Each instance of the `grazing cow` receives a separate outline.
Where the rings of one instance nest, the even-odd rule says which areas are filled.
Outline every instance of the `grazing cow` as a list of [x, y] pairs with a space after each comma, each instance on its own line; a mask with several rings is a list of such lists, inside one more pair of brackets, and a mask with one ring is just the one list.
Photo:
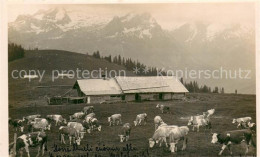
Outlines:
[[76, 122], [81, 123], [85, 120], [82, 121], [81, 119], [71, 119], [73, 120], [69, 120], [69, 122]]
[[51, 124], [49, 124], [49, 122], [44, 118], [35, 118], [33, 122], [32, 120], [28, 125], [28, 131], [33, 131], [33, 129], [40, 129], [41, 131], [46, 130], [50, 130], [51, 126]]
[[39, 118], [42, 116], [38, 114], [35, 115], [31, 115], [24, 117], [23, 116], [23, 121], [26, 121], [27, 123], [27, 124], [32, 121], [34, 121], [35, 118]]
[[82, 122], [86, 122], [92, 131], [97, 128], [98, 131], [101, 131], [101, 126], [98, 120], [97, 119], [97, 118], [90, 117], [86, 117], [86, 119]]
[[155, 132], [154, 131], [153, 137], [149, 139], [149, 144], [150, 148], [155, 147], [153, 146], [157, 143], [159, 143], [160, 148], [161, 146], [161, 145], [164, 141], [167, 148], [168, 147], [167, 143], [166, 138], [169, 137], [170, 133], [176, 129], [179, 129], [179, 127], [175, 125], [164, 125], [159, 127], [158, 128]]
[[235, 124], [233, 123], [238, 123], [237, 128], [239, 128], [239, 126], [243, 128], [242, 122], [243, 123], [247, 123], [251, 121], [253, 119], [250, 117], [245, 117], [241, 118], [233, 119], [232, 123]]
[[61, 116], [62, 115], [58, 115], [54, 114], [56, 115], [47, 115], [46, 118], [51, 121], [54, 121], [56, 123], [56, 127], [59, 123], [60, 126], [61, 123], [66, 124], [67, 124], [67, 123], [66, 119]]
[[[82, 139], [84, 138], [84, 136], [85, 132], [86, 134], [85, 129], [81, 123], [75, 122], [69, 122], [67, 125], [68, 127], [75, 128], [77, 132], [79, 137]], [[90, 130], [87, 131], [90, 133]]]
[[154, 121], [155, 127], [155, 131], [157, 129], [159, 125], [163, 122], [162, 118], [159, 116], [155, 116]]
[[118, 135], [120, 138], [120, 142], [128, 141], [130, 136], [131, 131], [131, 127], [130, 123], [125, 123], [122, 127], [122, 134]]
[[95, 118], [95, 116], [96, 118], [95, 113], [91, 113], [87, 115], [86, 115], [84, 120], [83, 121], [83, 122], [87, 122], [87, 124], [90, 118]]
[[146, 125], [147, 119], [147, 114], [145, 113], [141, 113], [143, 114], [139, 114], [136, 116], [136, 120], [134, 121], [134, 125], [137, 126], [137, 125], [141, 125], [142, 121], [144, 122], [144, 125]]
[[199, 128], [200, 126], [204, 126], [206, 128], [211, 129], [211, 123], [209, 119], [210, 118], [205, 118], [205, 116], [201, 115], [197, 115], [199, 116], [191, 116], [190, 120], [189, 120], [187, 125], [189, 126], [193, 126], [192, 130], [194, 131], [195, 126], [197, 128], [197, 132], [199, 132]]
[[203, 115], [208, 118], [208, 117], [212, 116], [215, 112], [215, 109], [211, 109], [206, 112], [203, 112]]
[[246, 146], [245, 157], [248, 152], [249, 146], [249, 145], [253, 144], [253, 146], [255, 146], [254, 142], [252, 140], [252, 134], [251, 130], [247, 129], [245, 129], [241, 130], [227, 131], [222, 134], [214, 133], [212, 135], [212, 139], [211, 143], [215, 144], [216, 143], [224, 144], [223, 145], [221, 149], [221, 150], [218, 155], [222, 155], [222, 154], [226, 147], [227, 147], [230, 152], [231, 156], [232, 154], [231, 145], [234, 144], [239, 144], [243, 142], [247, 143], [246, 144]]
[[255, 133], [256, 131], [256, 124], [254, 123], [248, 122], [248, 126], [251, 131]]
[[19, 128], [21, 132], [23, 132], [24, 128], [23, 120], [17, 119], [11, 120], [13, 119], [9, 119], [9, 124], [14, 127], [17, 132], [17, 128]]
[[108, 118], [109, 126], [122, 124], [121, 116], [122, 118], [121, 114], [114, 114], [109, 117]]
[[169, 137], [170, 149], [173, 154], [176, 150], [177, 152], [177, 146], [176, 146], [179, 141], [182, 140], [183, 140], [183, 144], [182, 151], [186, 149], [187, 145], [187, 137], [186, 137], [189, 131], [189, 128], [186, 126], [183, 126], [179, 127], [179, 131], [178, 129], [174, 129], [170, 134]]
[[61, 144], [62, 143], [66, 144], [65, 141], [64, 137], [65, 135], [69, 137], [70, 144], [71, 146], [72, 137], [74, 140], [72, 141], [78, 145], [80, 145], [81, 139], [81, 138], [78, 134], [77, 130], [74, 128], [66, 126], [61, 126], [59, 129], [60, 136], [61, 140]]
[[87, 114], [85, 118], [87, 117], [91, 117], [95, 118], [96, 117], [95, 113], [91, 113]]
[[37, 157], [39, 156], [41, 150], [42, 152], [42, 156], [43, 156], [45, 151], [47, 151], [47, 136], [45, 132], [31, 132], [33, 133], [24, 134], [18, 137], [16, 141], [16, 150], [12, 150], [13, 146], [13, 144], [11, 144], [11, 152], [10, 154], [14, 154], [13, 153], [12, 151], [19, 152], [20, 152], [20, 156], [24, 155], [23, 154], [23, 150], [24, 148], [26, 152], [28, 157], [30, 157], [29, 148], [29, 147], [33, 147], [38, 146], [38, 150]]
[[75, 119], [81, 119], [85, 114], [85, 113], [81, 111], [82, 112], [77, 112], [70, 116], [70, 120]]
[[169, 113], [170, 111], [170, 107], [169, 106], [157, 104], [156, 108], [160, 109], [162, 113], [167, 113], [165, 112]]
[[83, 112], [86, 114], [93, 113], [94, 111], [94, 107], [92, 106], [86, 106], [83, 108]]

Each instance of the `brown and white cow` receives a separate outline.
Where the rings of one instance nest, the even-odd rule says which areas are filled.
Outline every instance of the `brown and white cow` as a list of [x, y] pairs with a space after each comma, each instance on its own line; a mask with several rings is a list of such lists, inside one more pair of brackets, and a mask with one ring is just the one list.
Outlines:
[[62, 115], [55, 114], [53, 115], [47, 115], [46, 118], [51, 121], [54, 121], [56, 126], [59, 125], [61, 125], [63, 122], [63, 124], [67, 124], [67, 120], [66, 119], [62, 117]]
[[120, 138], [120, 142], [128, 141], [130, 136], [131, 131], [131, 127], [130, 123], [126, 123], [122, 126], [121, 130], [122, 134], [118, 135]]
[[59, 129], [60, 136], [61, 140], [61, 144], [62, 143], [66, 144], [64, 137], [64, 136], [68, 136], [69, 138], [70, 146], [72, 142], [72, 140], [73, 138], [73, 142], [77, 144], [78, 145], [80, 145], [81, 139], [76, 129], [71, 127], [65, 126], [61, 126]]
[[244, 130], [239, 130], [227, 131], [221, 134], [217, 133], [213, 133], [212, 135], [212, 139], [211, 143], [216, 144], [214, 143], [218, 143], [223, 144], [223, 145], [218, 155], [222, 155], [222, 154], [226, 147], [229, 150], [231, 155], [232, 155], [231, 145], [234, 144], [240, 144], [243, 142], [247, 143], [246, 144], [245, 156], [248, 152], [249, 146], [252, 144], [255, 148], [255, 144], [252, 140], [252, 131], [249, 129], [242, 129]]
[[163, 113], [169, 113], [170, 111], [170, 107], [165, 105], [159, 104], [157, 104], [156, 108], [157, 108]]
[[138, 114], [136, 117], [136, 121], [135, 119], [134, 124], [135, 126], [140, 125], [141, 125], [143, 121], [144, 125], [146, 125], [147, 121], [147, 114], [145, 113], [141, 113], [143, 114]]
[[247, 124], [249, 128], [249, 129], [255, 133], [256, 133], [256, 124], [254, 123], [248, 122], [248, 124]]
[[16, 141], [16, 150], [13, 150], [13, 143], [11, 146], [10, 150], [11, 150], [10, 154], [17, 154], [13, 152], [20, 152], [20, 156], [24, 155], [23, 154], [23, 148], [26, 152], [28, 157], [30, 157], [29, 147], [34, 147], [38, 146], [38, 150], [37, 157], [39, 156], [41, 150], [42, 152], [42, 156], [43, 156], [45, 151], [47, 151], [47, 136], [45, 132], [31, 132], [33, 133], [24, 134], [18, 137]]
[[28, 130], [31, 131], [33, 131], [33, 129], [38, 129], [42, 131], [46, 130], [50, 130], [51, 128], [51, 124], [46, 120], [48, 119], [42, 118], [35, 118], [34, 121], [29, 122], [28, 126]]
[[91, 113], [87, 115], [86, 114], [84, 121], [83, 119], [83, 123], [86, 123], [84, 122], [89, 123], [89, 120], [92, 118], [96, 118], [95, 113]]
[[13, 126], [16, 131], [17, 131], [18, 127], [20, 131], [23, 132], [24, 130], [24, 121], [20, 119], [13, 119], [15, 120], [9, 119], [9, 125]]
[[23, 116], [23, 121], [27, 122], [28, 125], [32, 120], [33, 122], [35, 118], [39, 118], [42, 116], [38, 114], [35, 115], [31, 115], [24, 117]]
[[83, 112], [86, 114], [93, 113], [94, 111], [94, 107], [92, 106], [86, 106], [83, 108]]
[[[92, 131], [94, 131], [96, 129], [99, 131], [101, 131], [101, 126], [98, 120], [96, 119], [98, 118], [92, 117], [85, 117], [85, 121], [84, 119], [83, 123], [87, 123], [89, 127], [91, 130]], [[90, 133], [89, 130], [88, 132]]]

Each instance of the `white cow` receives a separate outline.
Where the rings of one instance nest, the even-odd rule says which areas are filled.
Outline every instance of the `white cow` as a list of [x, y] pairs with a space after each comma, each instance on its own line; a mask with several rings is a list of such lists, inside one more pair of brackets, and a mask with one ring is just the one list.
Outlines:
[[197, 132], [199, 132], [199, 128], [200, 126], [204, 126], [210, 129], [211, 129], [211, 121], [210, 123], [209, 118], [205, 118], [205, 116], [201, 115], [197, 115], [199, 116], [191, 116], [190, 120], [188, 122], [188, 126], [192, 126], [193, 128], [192, 127], [193, 132], [196, 126], [197, 129]]
[[242, 123], [247, 123], [251, 121], [253, 119], [250, 117], [241, 117], [243, 118], [239, 118], [233, 119], [232, 123], [235, 124], [233, 123], [238, 123], [237, 128], [240, 126], [242, 127]]
[[78, 144], [76, 145], [80, 145], [80, 143], [81, 139], [79, 135], [78, 137], [78, 133], [76, 129], [71, 127], [65, 126], [61, 126], [59, 129], [60, 136], [61, 140], [61, 144], [62, 143], [66, 144], [65, 141], [64, 137], [65, 135], [69, 137], [70, 145], [71, 145], [72, 138], [74, 138], [73, 142], [74, 140], [74, 143]]
[[134, 121], [134, 125], [137, 126], [137, 125], [141, 125], [141, 124], [143, 121], [145, 126], [146, 125], [147, 119], [147, 114], [145, 113], [141, 113], [143, 114], [139, 114], [136, 116], [136, 120]]
[[183, 126], [179, 127], [179, 129], [173, 129], [170, 134], [169, 137], [170, 149], [173, 154], [176, 150], [177, 152], [177, 146], [176, 146], [179, 141], [182, 140], [183, 140], [183, 145], [182, 150], [185, 150], [187, 145], [187, 135], [189, 131], [189, 128], [186, 126]]
[[74, 113], [71, 117], [70, 115], [70, 120], [75, 119], [81, 119], [85, 114], [85, 113], [81, 111], [82, 112], [78, 112]]
[[46, 118], [50, 120], [55, 122], [57, 127], [58, 123], [60, 125], [62, 123], [67, 124], [67, 123], [66, 119], [61, 116], [63, 115], [59, 115], [56, 114], [52, 115], [47, 115]]
[[108, 118], [109, 126], [122, 124], [121, 116], [122, 118], [121, 114], [114, 114], [109, 117]]
[[155, 127], [155, 131], [157, 129], [159, 125], [163, 122], [162, 118], [159, 116], [155, 116], [154, 121]]
[[75, 128], [77, 132], [79, 137], [82, 139], [84, 138], [84, 134], [86, 133], [85, 129], [81, 123], [75, 122], [69, 122], [67, 125], [68, 127]]
[[172, 130], [177, 129], [179, 129], [178, 126], [174, 125], [166, 125], [162, 126], [158, 127], [158, 128], [153, 135], [153, 137], [149, 139], [149, 144], [150, 148], [154, 147], [155, 143], [159, 143], [160, 148], [162, 144], [164, 141], [167, 148], [168, 147], [167, 143], [166, 138], [169, 137], [170, 134]]
[[207, 117], [208, 117], [212, 116], [215, 112], [215, 109], [211, 109], [206, 112], [203, 112], [203, 115]]

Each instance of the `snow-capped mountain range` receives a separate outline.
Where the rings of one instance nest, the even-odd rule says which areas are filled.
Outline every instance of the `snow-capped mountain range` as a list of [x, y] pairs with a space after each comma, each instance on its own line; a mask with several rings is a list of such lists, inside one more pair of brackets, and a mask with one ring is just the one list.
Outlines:
[[[148, 65], [172, 69], [181, 69], [185, 68], [196, 69], [203, 69], [207, 68], [214, 69], [221, 66], [233, 69], [238, 67], [254, 69], [255, 63], [254, 46], [255, 42], [254, 35], [254, 28], [246, 25], [238, 24], [227, 24], [196, 22], [185, 22], [177, 24], [173, 24], [173, 30], [164, 30], [152, 15], [148, 13], [137, 14], [133, 13], [129, 13], [124, 15], [111, 17], [107, 16], [89, 15], [81, 11], [69, 11], [62, 8], [53, 8], [48, 10], [40, 10], [32, 15], [19, 15], [15, 21], [9, 23], [9, 41], [21, 44], [26, 47], [44, 49], [56, 49], [67, 50], [82, 53], [91, 53], [94, 51], [99, 50], [103, 56], [110, 54], [115, 55], [120, 54], [125, 57], [130, 57], [138, 60]], [[239, 87], [231, 87], [235, 84], [228, 82], [221, 86], [230, 86], [231, 91]], [[252, 91], [244, 91], [248, 93], [252, 93]]]

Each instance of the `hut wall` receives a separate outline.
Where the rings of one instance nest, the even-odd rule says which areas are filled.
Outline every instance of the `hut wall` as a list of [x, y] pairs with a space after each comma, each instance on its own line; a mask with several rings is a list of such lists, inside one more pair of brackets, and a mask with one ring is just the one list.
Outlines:
[[181, 98], [185, 97], [185, 93], [172, 93], [172, 99], [183, 99]]
[[126, 94], [125, 97], [125, 101], [135, 101], [135, 94]]
[[164, 93], [163, 96], [163, 100], [171, 100], [172, 98], [172, 94], [170, 93]]
[[141, 96], [141, 100], [159, 100], [159, 94], [155, 93], [148, 93], [146, 94], [138, 94]]
[[106, 95], [102, 95], [100, 96], [89, 96], [90, 100], [90, 103], [95, 103], [110, 102], [114, 102], [121, 101], [121, 96], [114, 96]]

